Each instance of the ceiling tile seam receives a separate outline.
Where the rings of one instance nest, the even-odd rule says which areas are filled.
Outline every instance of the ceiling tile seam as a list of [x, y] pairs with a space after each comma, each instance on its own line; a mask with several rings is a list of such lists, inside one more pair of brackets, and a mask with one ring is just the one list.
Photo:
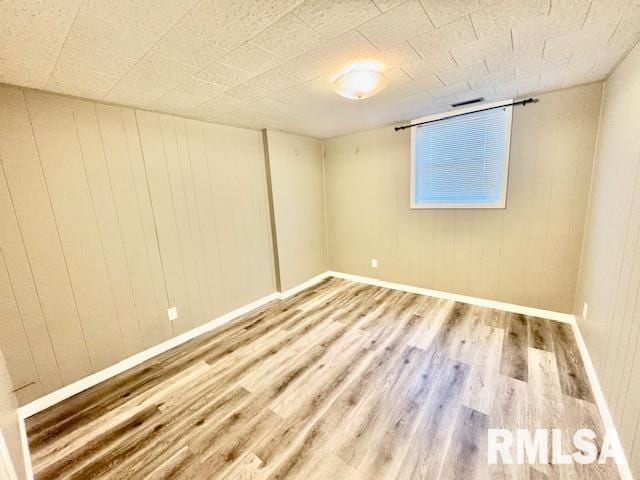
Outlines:
[[636, 46], [640, 44], [640, 35], [638, 35], [638, 37], [628, 49], [620, 57], [613, 67], [611, 68], [605, 77], [604, 80], [608, 80], [609, 77], [613, 72], [625, 59], [629, 54]]
[[[216, 82], [206, 82], [209, 83], [223, 87], [226, 89], [219, 93], [208, 98], [202, 102], [193, 107], [188, 111], [192, 111], [200, 107], [209, 101], [214, 99], [220, 96], [227, 94], [228, 91], [237, 86], [243, 85], [248, 83], [251, 80], [267, 72], [272, 70], [276, 70], [280, 73], [284, 73], [279, 70], [278, 71], [276, 66], [267, 70], [263, 72], [257, 74], [249, 78], [245, 81], [238, 84], [232, 87], [227, 87], [223, 85], [215, 83]], [[269, 98], [271, 94], [272, 95], [279, 92], [300, 84], [304, 82], [299, 82], [289, 87], [284, 88], [281, 90], [270, 92], [266, 90], [265, 89], [266, 94], [262, 97], [259, 98]], [[158, 100], [170, 92], [167, 92], [160, 97], [155, 101], [157, 101]], [[240, 70], [245, 73], [249, 74], [250, 73], [246, 71], [238, 68], [238, 70]], [[192, 78], [198, 78], [193, 75]], [[228, 112], [222, 112], [223, 114]], [[232, 110], [234, 109], [230, 110], [229, 111], [234, 111]], [[260, 88], [262, 87], [258, 87], [256, 88]], [[278, 101], [276, 100], [274, 99], [274, 101]], [[286, 63], [286, 60], [285, 62], [282, 63]], [[227, 64], [222, 64], [225, 65]], [[236, 98], [238, 97], [233, 97]], [[283, 102], [278, 102], [281, 103]]]
[[417, 1], [424, 12], [432, 26], [434, 30], [437, 30], [438, 27], [436, 27], [435, 23], [432, 19], [429, 13], [424, 5], [421, 0]]
[[584, 30], [584, 28], [589, 17], [590, 16], [593, 5], [594, 0], [591, 0], [591, 1], [588, 8], [581, 26], [580, 31]]
[[[289, 60], [285, 60], [281, 63], [276, 65], [275, 66], [264, 71], [260, 72], [256, 74], [244, 81], [232, 87], [227, 88], [225, 91], [210, 98], [212, 99], [223, 94], [230, 89], [236, 86], [242, 85], [247, 83], [254, 78], [267, 72], [271, 70], [275, 70], [286, 75], [291, 76], [286, 72], [284, 72], [278, 69], [286, 63], [294, 61], [304, 56], [312, 53], [316, 51], [321, 49], [326, 46], [326, 43], [314, 48]], [[267, 98], [271, 95], [287, 89], [288, 88], [294, 88], [298, 86], [303, 85], [307, 83], [315, 81], [325, 76], [331, 70], [326, 70], [320, 74], [310, 79], [305, 81], [301, 80], [294, 84], [290, 86], [278, 91], [270, 92], [262, 98]], [[383, 51], [372, 43], [367, 37], [363, 35], [355, 28], [350, 30], [356, 30], [362, 37], [364, 39], [377, 51], [376, 53]], [[249, 74], [251, 73], [243, 69], [235, 67], [233, 67], [246, 73]], [[305, 22], [300, 19], [305, 25], [315, 32], [316, 31], [312, 28]], [[228, 65], [221, 61], [217, 62], [224, 65]], [[194, 76], [201, 72], [202, 71], [196, 72]], [[274, 54], [275, 57], [282, 58]], [[326, 37], [321, 35], [324, 39]], [[248, 40], [246, 43], [251, 42]], [[331, 41], [329, 38], [327, 41]], [[256, 45], [253, 42], [252, 45]], [[209, 67], [205, 67], [204, 70]], [[294, 16], [298, 17], [293, 13]], [[410, 75], [409, 77], [413, 79]], [[213, 81], [209, 83], [214, 83]], [[260, 48], [263, 50], [265, 49]], [[378, 17], [373, 17], [376, 18]], [[253, 38], [255, 37], [250, 37]], [[239, 48], [241, 47], [236, 47]], [[294, 78], [296, 77], [291, 77]], [[207, 102], [202, 102], [205, 103]]]
[[[412, 39], [408, 39], [407, 42], [412, 50], [413, 50], [420, 59], [424, 60], [424, 56], [419, 52], [411, 41], [410, 40]], [[413, 37], [416, 38], [418, 37]]]
[[[203, 82], [223, 88], [224, 90], [207, 98], [202, 102], [198, 104], [191, 109], [190, 110], [194, 109], [212, 99], [226, 92], [230, 88], [223, 85], [217, 84], [213, 82], [209, 82], [205, 80], [202, 80]], [[183, 82], [171, 90], [162, 94], [151, 102], [149, 104], [153, 104], [160, 100], [165, 96], [177, 90], [188, 81], [188, 79]], [[190, 78], [195, 78], [194, 76]]]
[[371, 0], [372, 2], [376, 7], [380, 11], [383, 13], [384, 13], [378, 4], [376, 0]]
[[469, 88], [469, 91], [473, 91], [473, 87], [471, 85], [469, 80], [466, 80], [465, 82]]
[[447, 52], [453, 61], [456, 66], [456, 67], [460, 68], [460, 64], [456, 59], [451, 49], [450, 48]]
[[[283, 58], [263, 48], [259, 45], [253, 42], [253, 38], [254, 39], [265, 31], [285, 16], [289, 14], [293, 15], [312, 31], [327, 41], [321, 45], [299, 55], [298, 56], [288, 60], [284, 60], [280, 63], [264, 71], [260, 72], [256, 74], [244, 81], [232, 87], [227, 87], [225, 91], [208, 99], [207, 101], [212, 99], [218, 96], [223, 94], [230, 89], [247, 82], [257, 76], [267, 72], [267, 71], [275, 69], [290, 61], [293, 61], [311, 52], [324, 46], [330, 39], [321, 34], [314, 29], [295, 14], [294, 10], [300, 5], [305, 2], [300, 2], [300, 3], [292, 7], [277, 18], [263, 29], [255, 33], [255, 34], [239, 45], [224, 53], [224, 57], [228, 55], [237, 49], [247, 44], [250, 44], [265, 51], [274, 56], [281, 59]], [[230, 66], [219, 59], [208, 64], [199, 70], [194, 73], [191, 77], [194, 78], [200, 78], [196, 76], [209, 68], [216, 63], [219, 63], [226, 66]], [[177, 23], [170, 27], [168, 31], [160, 38], [158, 40], [145, 54], [145, 55], [155, 47]], [[245, 73], [249, 74], [251, 73], [239, 67], [232, 67]], [[131, 67], [119, 81], [131, 70], [138, 64], [139, 60], [136, 64]], [[112, 88], [105, 96], [106, 98], [116, 86], [115, 84]], [[155, 101], [172, 91], [171, 89], [169, 92], [165, 92], [159, 97]], [[204, 0], [199, 0], [201, 1], [197, 3], [191, 8], [194, 8]], [[180, 18], [184, 18], [191, 9]], [[183, 63], [186, 65], [195, 66], [188, 63]], [[175, 61], [178, 63], [182, 63], [184, 62]], [[206, 101], [198, 105], [199, 106], [206, 102]], [[208, 82], [214, 84], [216, 82]], [[279, 70], [282, 73], [286, 73]], [[145, 57], [143, 56], [141, 59]]]
[[[259, 35], [268, 28], [285, 15], [290, 13], [293, 15], [305, 25], [320, 36], [330, 42], [333, 39], [328, 39], [311, 26], [306, 22], [299, 17], [294, 11], [296, 7], [294, 7], [288, 11], [264, 29], [254, 35], [237, 47], [227, 53], [231, 53], [236, 49], [241, 47], [247, 43], [250, 43], [255, 46], [263, 50], [266, 50], [252, 42], [255, 37]], [[273, 70], [277, 70], [281, 73], [288, 74], [278, 69], [279, 66], [280, 68], [283, 64], [294, 61], [304, 56], [322, 48], [326, 46], [326, 41], [325, 44], [320, 45], [308, 51], [290, 59], [278, 64], [273, 67], [266, 70], [258, 73], [237, 85], [240, 85], [246, 83], [250, 80], [268, 71]], [[371, 41], [368, 37], [358, 30], [364, 23], [371, 20], [379, 17], [382, 13], [370, 19], [351, 29], [343, 33], [347, 33], [354, 30], [364, 39], [375, 49], [379, 52], [383, 51]], [[293, 85], [292, 87], [306, 83], [317, 79], [327, 74], [328, 72], [327, 70], [321, 74], [307, 81], [301, 81]], [[421, 35], [417, 35], [407, 40], [406, 40], [419, 57], [425, 59], [416, 50], [414, 46], [410, 41], [416, 38]], [[203, 68], [194, 74], [193, 77], [200, 73], [208, 68], [216, 62], [212, 62], [212, 63]], [[456, 65], [459, 66], [457, 62], [449, 50], [448, 52], [451, 57]], [[248, 74], [250, 73], [243, 69], [237, 67], [233, 67]], [[466, 15], [443, 25], [443, 26], [465, 17]], [[210, 98], [211, 99], [223, 94], [225, 93], [221, 91], [221, 93]], [[425, 11], [433, 27], [433, 21], [429, 17], [427, 12]], [[227, 66], [221, 59], [216, 63], [220, 63]], [[283, 58], [270, 52], [274, 57]], [[414, 78], [407, 74], [412, 80], [416, 80]], [[401, 42], [394, 46], [400, 45], [405, 42]], [[378, 6], [376, 4], [376, 9], [380, 10]], [[424, 8], [420, 2], [420, 4], [424, 11]], [[270, 94], [276, 93], [278, 92], [270, 92]], [[234, 87], [229, 87], [225, 92], [229, 89]], [[340, 35], [337, 36], [333, 38], [338, 38]], [[406, 75], [407, 72], [403, 70]], [[209, 83], [215, 83], [214, 81]]]
[[55, 61], [53, 63], [52, 67], [47, 76], [47, 79], [44, 85], [45, 89], [48, 86], [52, 75], [56, 68], [60, 58], [60, 56], [67, 42], [73, 27], [75, 25], [84, 2], [80, 2], [74, 15], [73, 20], [70, 24], [64, 39], [57, 53]]
[[468, 15], [476, 40], [479, 40], [480, 38], [478, 34], [477, 29], [473, 20], [472, 14], [470, 14]]
[[[375, 48], [380, 51], [383, 51], [380, 47], [375, 44], [367, 35], [360, 30], [360, 27], [365, 24], [363, 24], [353, 29], [354, 30], [364, 38], [370, 44]], [[375, 18], [373, 19], [377, 18], [379, 17], [373, 17]]]
[[[373, 48], [377, 50], [376, 55], [383, 51], [381, 48], [374, 44], [375, 43], [368, 38], [368, 37], [358, 30], [358, 28], [364, 24], [364, 23], [354, 28], [355, 32], [356, 32], [370, 44]], [[373, 17], [376, 18], [378, 17]], [[400, 44], [402, 43], [401, 41]]]
[[408, 76], [411, 80], [415, 82], [417, 80], [411, 76], [402, 66], [398, 67], [402, 72]]
[[[167, 28], [158, 38], [144, 53], [120, 78], [110, 89], [103, 97], [104, 98], [108, 97], [121, 81], [157, 46], [167, 35], [180, 22], [193, 10], [205, 0], [199, 0], [190, 8], [185, 12], [171, 24]], [[177, 61], [175, 63], [184, 63], [182, 64], [193, 66], [189, 64]]]
[[[321, 37], [327, 41], [331, 40], [318, 32], [297, 16], [294, 11], [301, 5], [306, 2], [303, 0], [295, 4], [290, 9], [285, 11], [282, 15], [278, 17], [272, 22], [264, 28], [257, 32], [242, 43], [228, 52], [227, 54], [240, 47], [248, 43], [263, 49], [260, 44], [254, 43], [253, 40], [257, 37], [263, 33], [280, 20], [287, 15], [291, 14], [309, 28]], [[276, 56], [278, 55], [271, 53]]]
[[[364, 37], [357, 29], [369, 21], [379, 18], [383, 13], [377, 5], [374, 0], [369, 0], [371, 4], [373, 4], [379, 13], [376, 15], [358, 24], [331, 38], [327, 37], [307, 22], [297, 15], [295, 11], [298, 7], [291, 9], [291, 14], [293, 15], [300, 21], [315, 33], [326, 39], [329, 41], [333, 40], [351, 31], [356, 31], [368, 41], [371, 43], [368, 38]], [[321, 45], [315, 48], [323, 47]], [[312, 49], [311, 51], [316, 50]]]
[[609, 44], [610, 43], [612, 38], [614, 37], [618, 30], [624, 19], [624, 18], [625, 17], [621, 16], [616, 24], [616, 25], [611, 34], [607, 40], [607, 44]]
[[[224, 62], [224, 58], [229, 57], [227, 56], [243, 46], [249, 44], [252, 46], [281, 60], [281, 62], [274, 65], [264, 70], [257, 73], [253, 76], [250, 79], [282, 65], [288, 61], [278, 55], [274, 54], [259, 46], [251, 42], [247, 41], [235, 49], [231, 51], [226, 55], [219, 60], [218, 63], [236, 69], [240, 70], [247, 74], [251, 75], [252, 73], [242, 68], [234, 66]], [[248, 80], [240, 83], [246, 83], [249, 79]]]
[[[308, 23], [298, 16], [295, 11], [290, 12], [292, 15], [306, 26], [315, 33], [319, 35], [323, 38], [327, 38], [327, 41], [331, 40], [324, 35], [319, 32]], [[336, 38], [343, 34], [341, 34], [336, 37], [333, 38]], [[311, 51], [315, 50], [315, 48], [314, 47]], [[317, 47], [318, 48], [323, 45], [319, 45], [321, 46]], [[373, 18], [377, 18], [377, 15], [376, 17]]]
[[447, 87], [448, 85], [444, 82], [440, 76], [440, 74], [436, 73], [434, 75], [442, 85], [443, 86], [437, 88]]
[[[570, 83], [570, 80], [568, 79], [565, 81], [568, 83]], [[61, 64], [58, 60], [58, 65], [62, 65]], [[407, 76], [409, 78], [413, 78], [408, 75]], [[399, 68], [399, 70], [402, 70], [402, 68]], [[253, 78], [255, 77], [251, 77], [249, 78]], [[543, 46], [544, 48], [544, 43]], [[96, 70], [91, 70], [94, 71]], [[97, 72], [100, 73], [102, 72]], [[563, 72], [558, 72], [561, 73]], [[277, 92], [272, 92], [275, 93]], [[302, 83], [301, 81], [300, 83]], [[221, 91], [220, 93], [222, 93]], [[265, 98], [267, 98], [266, 96]]]

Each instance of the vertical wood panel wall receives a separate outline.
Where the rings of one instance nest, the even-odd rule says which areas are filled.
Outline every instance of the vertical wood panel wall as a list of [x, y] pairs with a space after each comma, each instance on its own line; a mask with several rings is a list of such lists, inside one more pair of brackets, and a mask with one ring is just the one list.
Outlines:
[[[503, 210], [413, 210], [409, 209], [410, 167], [410, 134], [408, 130], [396, 132], [390, 127], [331, 139], [325, 142], [326, 189], [330, 269], [429, 288], [564, 312], [572, 310], [597, 128], [602, 84], [592, 84], [540, 95], [540, 103], [514, 109], [511, 145], [507, 208]], [[379, 259], [379, 269], [370, 268], [371, 258]]]
[[321, 141], [313, 138], [273, 131], [266, 131], [266, 140], [268, 147], [268, 160], [278, 256], [278, 266], [282, 292], [328, 270], [327, 255], [324, 186], [324, 173]]
[[606, 82], [593, 183], [575, 313], [581, 317], [585, 301], [589, 305], [587, 318], [577, 318], [584, 337], [635, 477], [640, 479], [640, 109], [640, 46], [636, 46]]
[[27, 479], [24, 461], [24, 453], [22, 440], [20, 432], [20, 418], [18, 414], [18, 405], [14, 393], [12, 392], [13, 388], [6, 366], [2, 352], [0, 352], [0, 478], [5, 479], [11, 479], [14, 472], [18, 479]]
[[[31, 400], [275, 291], [263, 146], [260, 132], [220, 126], [186, 119], [0, 85], [0, 314], [2, 329], [0, 341], [21, 405]], [[179, 320], [168, 322], [167, 307], [178, 307]]]

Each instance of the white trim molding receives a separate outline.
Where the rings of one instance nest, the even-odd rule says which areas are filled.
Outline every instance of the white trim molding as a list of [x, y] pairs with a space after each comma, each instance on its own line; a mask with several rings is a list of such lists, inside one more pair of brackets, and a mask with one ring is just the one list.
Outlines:
[[485, 110], [498, 108], [504, 106], [506, 112], [505, 135], [505, 142], [503, 156], [503, 171], [500, 198], [497, 202], [489, 203], [417, 203], [415, 197], [416, 191], [416, 144], [419, 126], [411, 128], [410, 191], [410, 209], [506, 209], [511, 135], [512, 123], [513, 99], [508, 99], [501, 101], [474, 105], [466, 108], [453, 110], [427, 116], [412, 120], [411, 124], [418, 124], [422, 122], [431, 122], [469, 113], [479, 112]]
[[31, 460], [31, 456], [29, 448], [28, 437], [27, 437], [25, 420], [19, 412], [19, 422], [20, 436], [23, 453], [24, 468], [27, 480], [33, 480], [34, 478], [33, 469]]
[[633, 477], [612, 416], [607, 403], [596, 372], [585, 342], [580, 330], [576, 317], [572, 316], [572, 324], [575, 336], [592, 389], [599, 412], [606, 430], [612, 436], [618, 470], [622, 480], [633, 480]]
[[338, 277], [347, 280], [398, 290], [471, 304], [495, 309], [553, 320], [571, 324], [576, 340], [591, 386], [601, 418], [605, 428], [609, 435], [613, 435], [613, 441], [617, 466], [622, 480], [634, 480], [616, 428], [590, 356], [574, 315], [501, 302], [463, 295], [417, 287], [409, 285], [384, 281], [378, 279], [334, 271], [330, 271], [328, 276]]
[[324, 272], [284, 292], [275, 292], [223, 315], [205, 324], [183, 333], [164, 342], [120, 361], [115, 364], [41, 397], [19, 408], [20, 418], [25, 419], [93, 386], [140, 364], [168, 350], [186, 342], [202, 334], [210, 331], [232, 320], [274, 300], [287, 298], [321, 281], [329, 276], [329, 272]]
[[2, 431], [0, 431], [0, 478], [7, 478], [7, 480], [18, 480], [15, 468], [12, 460]]
[[386, 281], [368, 277], [339, 272], [330, 271], [328, 275], [352, 281], [423, 295], [491, 308], [505, 311], [554, 320], [566, 323], [573, 323], [573, 315], [541, 309], [529, 307], [486, 299], [430, 289]]
[[320, 282], [330, 276], [331, 276], [331, 272], [327, 271], [313, 277], [310, 279], [302, 283], [283, 292], [278, 293], [279, 298], [285, 299], [298, 293]]
[[285, 299], [310, 287], [329, 277], [334, 277], [356, 282], [475, 305], [568, 323], [572, 326], [576, 339], [604, 426], [610, 435], [614, 435], [614, 439], [618, 469], [623, 480], [633, 480], [627, 460], [620, 443], [618, 434], [585, 343], [578, 326], [574, 315], [463, 295], [396, 283], [368, 277], [333, 271], [326, 271], [284, 292], [275, 292], [221, 316], [205, 324], [121, 361], [116, 364], [44, 396], [18, 409], [21, 419], [21, 434], [25, 448], [25, 466], [27, 470], [27, 478], [33, 478], [24, 423], [24, 419], [37, 413], [57, 403], [158, 355], [197, 336], [210, 331], [234, 319], [274, 300]]
[[164, 342], [120, 361], [115, 364], [41, 397], [19, 408], [21, 418], [27, 418], [55, 404], [142, 363], [156, 356], [190, 340], [202, 334], [210, 331], [238, 317], [272, 301], [282, 298], [281, 293], [275, 292], [264, 297], [225, 314], [205, 324], [183, 333]]

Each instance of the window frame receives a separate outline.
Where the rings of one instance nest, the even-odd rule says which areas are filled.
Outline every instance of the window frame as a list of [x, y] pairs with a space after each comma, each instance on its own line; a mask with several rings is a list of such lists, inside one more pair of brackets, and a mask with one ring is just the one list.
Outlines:
[[[508, 106], [506, 113], [506, 118], [505, 149], [503, 161], [503, 177], [501, 197], [499, 201], [492, 203], [415, 203], [416, 138], [418, 127], [411, 127], [411, 148], [410, 209], [506, 209], [506, 204], [509, 170], [510, 144], [511, 139], [513, 106]], [[490, 108], [505, 106], [513, 103], [513, 99], [510, 99], [498, 102], [487, 103], [476, 106], [444, 112], [415, 119], [410, 123], [418, 123], [427, 121], [440, 120], [464, 113], [471, 113]]]

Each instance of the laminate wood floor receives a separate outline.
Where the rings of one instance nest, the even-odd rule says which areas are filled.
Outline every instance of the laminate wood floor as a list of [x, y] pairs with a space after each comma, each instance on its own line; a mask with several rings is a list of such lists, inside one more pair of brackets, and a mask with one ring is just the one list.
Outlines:
[[615, 465], [487, 465], [487, 428], [560, 428], [572, 434], [578, 428], [593, 428], [601, 439], [603, 428], [570, 325], [562, 323], [331, 278], [288, 299], [269, 304], [27, 419], [27, 427], [36, 478], [183, 479], [550, 479], [619, 479]]

